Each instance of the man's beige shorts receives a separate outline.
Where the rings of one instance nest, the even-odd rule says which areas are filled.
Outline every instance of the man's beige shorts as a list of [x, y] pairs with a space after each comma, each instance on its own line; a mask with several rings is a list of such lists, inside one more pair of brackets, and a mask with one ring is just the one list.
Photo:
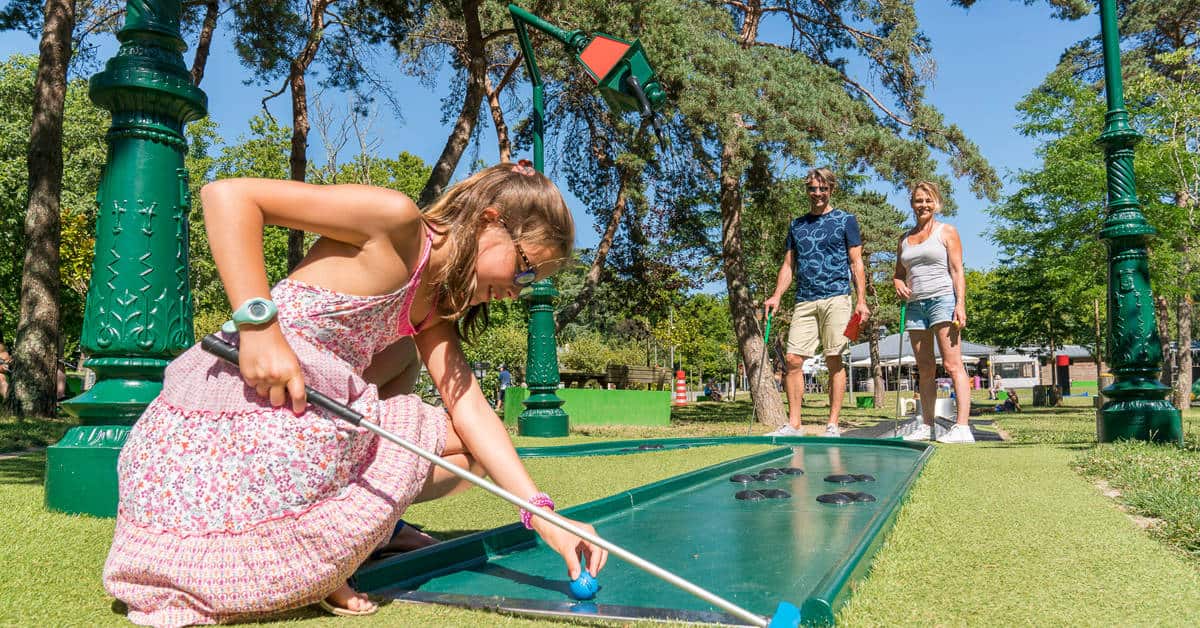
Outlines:
[[808, 357], [817, 355], [818, 345], [822, 348], [825, 355], [841, 355], [848, 340], [843, 334], [853, 312], [850, 295], [840, 295], [813, 301], [798, 302], [794, 308], [788, 336], [787, 353]]

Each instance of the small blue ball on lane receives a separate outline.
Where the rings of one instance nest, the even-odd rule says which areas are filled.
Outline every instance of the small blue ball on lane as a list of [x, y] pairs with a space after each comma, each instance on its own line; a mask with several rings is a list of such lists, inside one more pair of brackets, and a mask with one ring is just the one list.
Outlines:
[[570, 582], [569, 589], [572, 596], [578, 600], [589, 600], [595, 597], [599, 587], [598, 581], [584, 568], [578, 577]]

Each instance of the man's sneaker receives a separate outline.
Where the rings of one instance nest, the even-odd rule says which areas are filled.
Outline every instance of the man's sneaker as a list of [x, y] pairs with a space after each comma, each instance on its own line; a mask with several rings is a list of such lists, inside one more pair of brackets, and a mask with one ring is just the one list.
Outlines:
[[917, 427], [910, 433], [902, 437], [907, 441], [927, 441], [931, 439], [931, 429], [929, 425], [919, 421]]
[[771, 432], [767, 433], [766, 436], [780, 437], [801, 436], [803, 435], [803, 431], [793, 427], [789, 424], [784, 424], [784, 425]]
[[969, 425], [955, 424], [948, 432], [936, 440], [939, 442], [944, 443], [974, 443], [975, 441]]
[[840, 437], [841, 433], [839, 427], [834, 424], [827, 424], [824, 434], [825, 437]]

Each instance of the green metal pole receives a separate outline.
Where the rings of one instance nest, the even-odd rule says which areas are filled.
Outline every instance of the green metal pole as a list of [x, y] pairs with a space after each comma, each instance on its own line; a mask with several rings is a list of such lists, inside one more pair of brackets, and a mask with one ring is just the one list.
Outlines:
[[[518, 417], [518, 434], [527, 436], [560, 437], [569, 435], [569, 417], [562, 407], [564, 401], [556, 395], [560, 382], [555, 333], [554, 300], [559, 294], [549, 278], [534, 282], [525, 296], [528, 302], [529, 322], [526, 373], [526, 381], [530, 394], [524, 401], [525, 409]], [[509, 4], [533, 89], [533, 109], [534, 165], [537, 170], [544, 173], [544, 96], [542, 80], [527, 30], [526, 23], [552, 35], [567, 45], [572, 34], [557, 28], [516, 6]]]
[[1109, 401], [1102, 406], [1097, 424], [1099, 442], [1129, 439], [1182, 443], [1181, 413], [1165, 398], [1171, 390], [1158, 380], [1162, 363], [1162, 352], [1156, 325], [1149, 271], [1147, 243], [1156, 230], [1144, 219], [1137, 196], [1133, 164], [1135, 146], [1142, 136], [1129, 125], [1129, 115], [1124, 102], [1120, 61], [1119, 38], [1115, 0], [1101, 0], [1100, 7], [1108, 111], [1105, 128], [1098, 141], [1104, 146], [1107, 171], [1107, 217], [1100, 233], [1108, 248], [1108, 276], [1107, 297], [1108, 319], [1107, 352], [1115, 382], [1102, 391]]
[[95, 253], [82, 333], [82, 350], [90, 356], [85, 365], [96, 372], [97, 383], [85, 393], [64, 403], [63, 408], [81, 422], [47, 451], [45, 507], [57, 511], [113, 517], [117, 502], [116, 460], [130, 428], [161, 389], [162, 374], [169, 361], [193, 343], [192, 306], [188, 275], [188, 218], [190, 203], [187, 171], [183, 168], [186, 147], [183, 125], [206, 115], [207, 97], [193, 85], [181, 53], [186, 48], [179, 31], [181, 7], [179, 0], [128, 0], [125, 25], [119, 33], [120, 50], [90, 82], [90, 96], [97, 105], [112, 112], [106, 164], [98, 190]]

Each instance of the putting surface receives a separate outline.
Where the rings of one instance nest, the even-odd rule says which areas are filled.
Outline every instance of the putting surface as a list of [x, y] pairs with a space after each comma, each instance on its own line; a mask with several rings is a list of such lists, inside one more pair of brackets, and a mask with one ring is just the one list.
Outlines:
[[[754, 613], [769, 616], [783, 600], [800, 606], [804, 622], [832, 622], [834, 610], [847, 598], [850, 580], [863, 574], [871, 554], [932, 449], [902, 442], [847, 439], [760, 439], [761, 443], [786, 445], [564, 510], [563, 515], [592, 523], [601, 537]], [[443, 603], [534, 614], [589, 615], [628, 619], [670, 619], [711, 623], [744, 623], [706, 602], [614, 556], [598, 576], [600, 588], [594, 600], [583, 602], [572, 599], [562, 559], [520, 526], [512, 524], [369, 565], [357, 574], [360, 589], [400, 600]], [[817, 497], [840, 492], [869, 494], [876, 499], [824, 504]], [[737, 500], [736, 493], [757, 490], [776, 497]], [[738, 473], [758, 476], [747, 483], [730, 481]], [[761, 473], [768, 468], [792, 470], [791, 474]]]

